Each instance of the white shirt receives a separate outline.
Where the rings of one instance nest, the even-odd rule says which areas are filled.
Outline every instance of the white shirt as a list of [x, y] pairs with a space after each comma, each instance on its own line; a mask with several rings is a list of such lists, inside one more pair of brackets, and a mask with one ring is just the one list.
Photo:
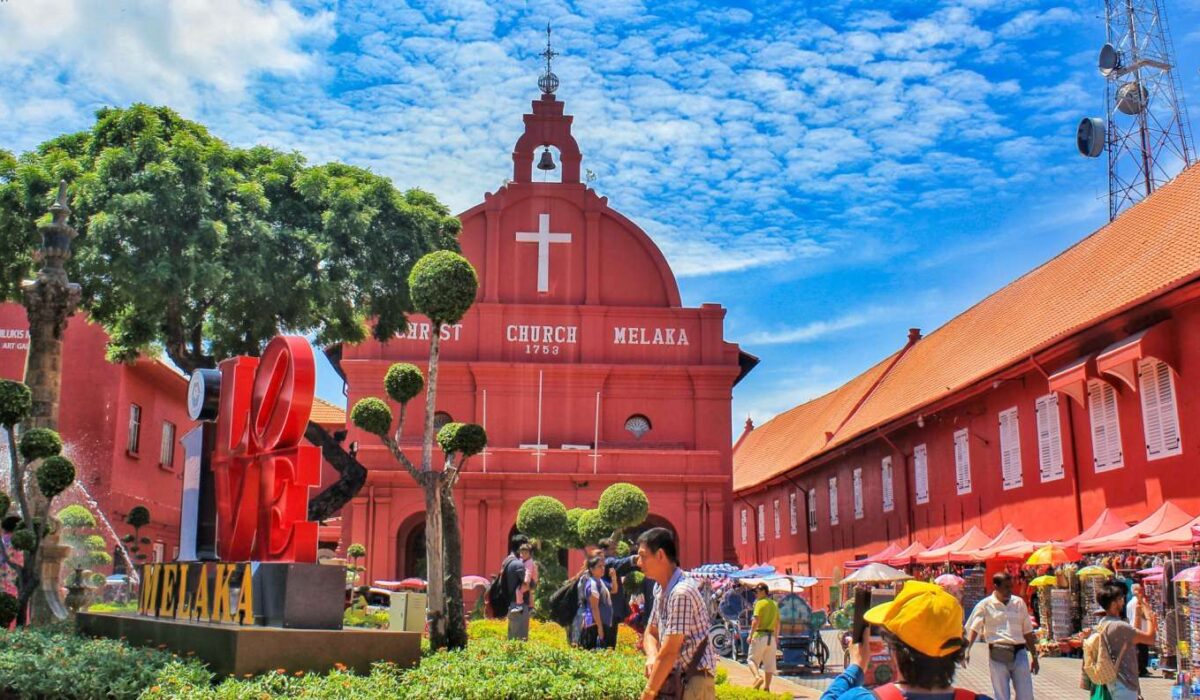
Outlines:
[[1007, 604], [1001, 603], [993, 593], [980, 601], [969, 622], [970, 630], [983, 637], [984, 641], [989, 644], [1025, 645], [1025, 635], [1034, 631], [1027, 607], [1023, 599], [1013, 594]]
[[1128, 622], [1140, 633], [1148, 633], [1150, 629], [1149, 621], [1141, 613], [1140, 606], [1141, 602], [1138, 596], [1133, 596], [1130, 600], [1126, 608]]

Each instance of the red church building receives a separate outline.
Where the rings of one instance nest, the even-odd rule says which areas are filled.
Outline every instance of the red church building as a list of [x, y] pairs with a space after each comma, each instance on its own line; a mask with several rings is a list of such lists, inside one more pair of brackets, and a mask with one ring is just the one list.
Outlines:
[[[550, 494], [570, 507], [594, 507], [602, 490], [614, 482], [631, 482], [646, 490], [651, 506], [650, 524], [665, 525], [681, 535], [681, 556], [686, 566], [731, 557], [731, 389], [756, 361], [723, 337], [724, 308], [714, 304], [683, 308], [675, 277], [659, 249], [646, 233], [580, 180], [581, 155], [562, 102], [544, 93], [524, 119], [525, 129], [514, 147], [512, 181], [462, 214], [461, 250], [478, 271], [480, 286], [476, 302], [461, 323], [443, 330], [436, 420], [480, 423], [488, 430], [489, 449], [469, 462], [455, 493], [463, 532], [463, 571], [479, 575], [495, 569], [504, 556], [519, 506], [531, 495]], [[367, 580], [401, 578], [422, 573], [425, 510], [420, 490], [374, 437], [352, 429], [350, 439], [359, 442], [358, 458], [370, 469], [368, 483], [344, 513], [343, 542], [367, 545]], [[346, 348], [342, 364], [347, 379], [349, 406], [366, 396], [383, 396], [383, 375], [393, 362], [428, 363], [429, 322], [414, 317], [407, 333], [383, 345], [373, 341]], [[420, 456], [420, 411], [405, 424], [402, 446], [415, 462]], [[535, 182], [533, 161], [552, 159], [549, 147], [557, 150], [560, 182]]]
[[[1200, 515], [1200, 485], [1195, 472], [1200, 446], [1200, 168], [1193, 167], [1082, 241], [988, 297], [923, 338], [915, 329], [900, 348], [836, 390], [790, 409], [739, 438], [734, 457], [734, 537], [741, 562], [768, 562], [792, 572], [838, 577], [844, 562], [877, 553], [891, 544], [950, 542], [974, 526], [993, 536], [1011, 524], [1030, 540], [1070, 539], [1108, 510], [1122, 522], [1139, 521], [1170, 500], [1190, 516]], [[824, 604], [824, 590], [817, 590], [814, 602]]]

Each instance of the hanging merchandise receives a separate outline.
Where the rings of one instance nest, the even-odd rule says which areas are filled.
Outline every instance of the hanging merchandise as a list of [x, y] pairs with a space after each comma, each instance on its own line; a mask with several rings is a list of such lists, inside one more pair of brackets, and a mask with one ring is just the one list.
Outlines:
[[964, 610], [973, 611], [978, 602], [987, 595], [985, 587], [985, 569], [981, 567], [966, 569], [959, 574], [965, 581], [962, 587], [961, 599]]
[[1060, 640], [1068, 638], [1075, 633], [1074, 619], [1071, 590], [1063, 589], [1052, 589], [1050, 599], [1050, 608], [1051, 634], [1053, 639]]
[[[1187, 655], [1191, 662], [1190, 669], [1200, 668], [1200, 585], [1194, 584], [1182, 584], [1187, 591], [1189, 632], [1187, 637], [1191, 653]], [[1185, 655], [1181, 651], [1181, 657]]]
[[1080, 578], [1081, 586], [1081, 602], [1082, 624], [1085, 629], [1094, 629], [1102, 617], [1102, 613], [1097, 602], [1097, 594], [1107, 580], [1096, 575]]

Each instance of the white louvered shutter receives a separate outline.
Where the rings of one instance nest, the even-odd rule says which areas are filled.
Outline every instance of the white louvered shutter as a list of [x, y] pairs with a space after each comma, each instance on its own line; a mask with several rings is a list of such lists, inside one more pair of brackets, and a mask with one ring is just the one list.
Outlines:
[[917, 504], [926, 504], [930, 501], [928, 471], [927, 451], [925, 443], [915, 447], [913, 455], [914, 469], [915, 500]]
[[757, 508], [757, 539], [761, 541], [765, 539], [765, 507], [763, 504], [759, 504]]
[[1123, 464], [1116, 391], [1111, 385], [1105, 382], [1094, 381], [1089, 384], [1089, 416], [1091, 423], [1094, 460], [1094, 471], [1101, 472], [1121, 468]]
[[957, 494], [962, 495], [969, 494], [972, 488], [970, 467], [969, 444], [969, 434], [967, 429], [962, 429], [954, 432], [954, 454]]
[[809, 490], [807, 498], [808, 522], [808, 527], [810, 531], [815, 531], [818, 529], [817, 514], [817, 505], [815, 488]]
[[852, 473], [855, 516], [855, 519], [861, 519], [865, 516], [862, 472], [862, 468], [855, 468]]
[[1018, 413], [1017, 408], [1013, 407], [999, 414], [1001, 466], [1003, 490], [1017, 489], [1023, 485], [1023, 479], [1020, 450]]
[[773, 514], [774, 536], [776, 539], [780, 539], [782, 534], [781, 525], [781, 511], [779, 499], [774, 499], [773, 504]]
[[789, 511], [790, 525], [789, 532], [793, 535], [797, 534], [798, 530], [798, 492], [792, 491], [789, 495]]
[[894, 508], [894, 488], [892, 464], [892, 456], [887, 456], [882, 459], [881, 464], [882, 502], [882, 508], [885, 513], [892, 512]]
[[748, 513], [746, 508], [741, 508], [740, 527], [740, 539], [742, 544], [746, 544], [748, 539], [747, 533], [748, 525]]
[[1144, 430], [1146, 442], [1147, 457], [1152, 460], [1182, 453], [1175, 395], [1170, 367], [1166, 363], [1156, 360], [1150, 359], [1139, 362], [1139, 392], [1142, 404]]
[[1061, 426], [1057, 393], [1051, 393], [1038, 398], [1035, 403], [1038, 435], [1040, 479], [1044, 483], [1064, 478]]
[[835, 525], [839, 524], [838, 492], [837, 477], [830, 477], [828, 484], [830, 506], [830, 524]]

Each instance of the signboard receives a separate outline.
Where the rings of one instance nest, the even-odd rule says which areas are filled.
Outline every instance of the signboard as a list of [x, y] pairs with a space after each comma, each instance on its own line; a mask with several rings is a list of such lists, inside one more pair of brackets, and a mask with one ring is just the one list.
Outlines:
[[29, 349], [29, 331], [23, 328], [0, 327], [0, 351], [19, 351], [23, 352]]
[[252, 564], [244, 562], [238, 563], [163, 563], [143, 565], [138, 611], [141, 615], [182, 620], [247, 625], [255, 624]]

